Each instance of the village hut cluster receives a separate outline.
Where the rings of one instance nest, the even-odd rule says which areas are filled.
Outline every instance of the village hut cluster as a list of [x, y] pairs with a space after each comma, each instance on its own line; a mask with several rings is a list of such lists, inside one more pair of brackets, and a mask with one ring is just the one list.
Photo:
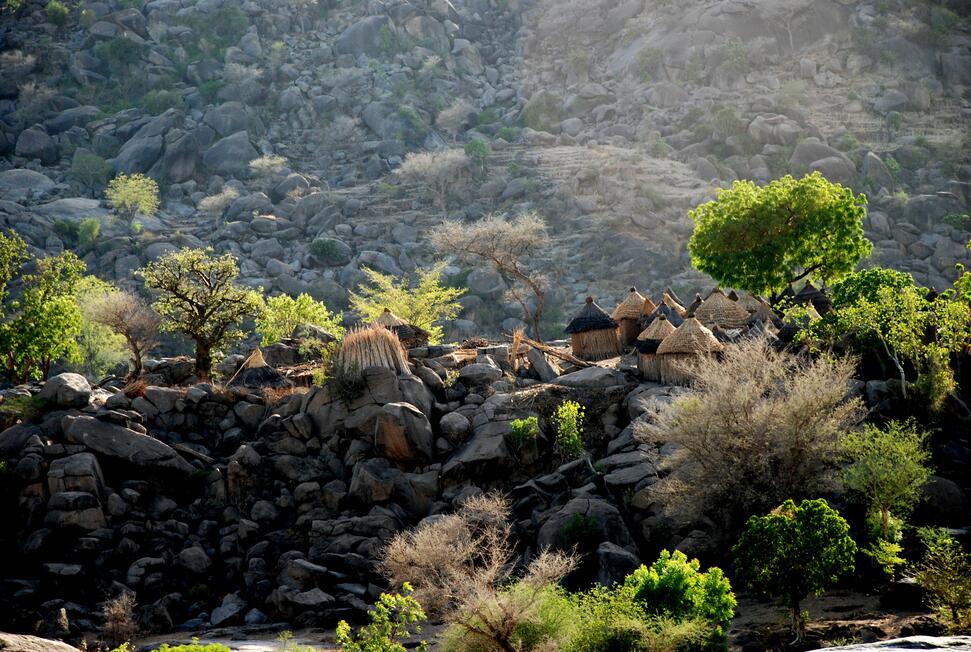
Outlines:
[[[742, 338], [757, 336], [767, 338], [779, 347], [789, 344], [801, 325], [785, 322], [765, 298], [732, 290], [727, 293], [717, 287], [704, 297], [698, 294], [686, 305], [670, 287], [663, 291], [656, 302], [633, 288], [609, 316], [590, 296], [565, 329], [570, 335], [574, 357], [588, 361], [600, 361], [621, 355], [626, 348], [632, 346], [637, 355], [638, 369], [646, 380], [683, 385], [691, 383], [690, 362], [701, 356], [717, 355]], [[782, 298], [790, 304], [804, 306], [805, 320], [814, 321], [831, 308], [827, 294], [808, 283], [798, 293], [788, 292]]]

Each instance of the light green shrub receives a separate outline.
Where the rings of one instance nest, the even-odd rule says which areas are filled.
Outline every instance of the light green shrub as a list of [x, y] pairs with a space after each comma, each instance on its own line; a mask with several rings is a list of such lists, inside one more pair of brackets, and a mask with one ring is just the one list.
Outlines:
[[556, 431], [556, 442], [561, 454], [569, 458], [578, 458], [584, 453], [583, 430], [584, 409], [577, 401], [567, 400], [558, 406], [554, 412], [553, 419]]
[[531, 416], [524, 419], [516, 419], [511, 422], [510, 427], [509, 440], [518, 448], [522, 448], [535, 445], [539, 436], [538, 416]]
[[[351, 626], [345, 621], [338, 623], [336, 640], [344, 652], [407, 652], [400, 640], [411, 636], [412, 632], [421, 633], [420, 623], [425, 620], [425, 614], [420, 604], [410, 595], [412, 591], [410, 584], [404, 583], [400, 594], [382, 593], [369, 614], [370, 624], [359, 629], [356, 635], [352, 634]], [[429, 647], [423, 640], [415, 649], [419, 652], [425, 652]]]
[[160, 204], [158, 196], [159, 190], [158, 185], [155, 180], [140, 173], [130, 175], [120, 174], [111, 180], [105, 193], [107, 198], [119, 216], [132, 220], [138, 212], [147, 217], [151, 217], [158, 209]]

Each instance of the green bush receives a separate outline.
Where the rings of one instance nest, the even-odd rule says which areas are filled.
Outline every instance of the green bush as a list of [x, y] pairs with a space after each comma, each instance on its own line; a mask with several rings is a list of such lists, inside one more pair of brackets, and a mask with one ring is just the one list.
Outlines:
[[138, 212], [150, 218], [157, 211], [160, 203], [158, 197], [159, 190], [158, 185], [154, 180], [140, 173], [131, 175], [121, 174], [111, 180], [106, 191], [106, 197], [112, 205], [118, 215], [129, 220], [133, 219]]
[[[353, 635], [349, 623], [341, 620], [337, 627], [336, 640], [344, 652], [406, 652], [406, 648], [399, 641], [412, 635], [412, 630], [417, 633], [421, 632], [420, 623], [425, 620], [425, 614], [420, 604], [411, 596], [412, 588], [408, 583], [403, 583], [401, 594], [392, 594], [382, 593], [374, 607], [369, 613], [370, 623]], [[429, 647], [423, 640], [415, 649], [419, 652], [425, 652]]]
[[336, 240], [329, 238], [318, 238], [313, 241], [310, 246], [310, 253], [318, 260], [325, 265], [339, 265], [346, 261], [343, 249]]
[[225, 82], [217, 79], [203, 82], [198, 85], [197, 90], [202, 97], [209, 103], [215, 102], [218, 98], [219, 93], [225, 85]]
[[200, 643], [198, 638], [193, 637], [191, 644], [187, 644], [172, 646], [167, 644], [163, 644], [152, 652], [231, 652], [230, 648], [224, 645], [215, 643], [206, 644]]
[[927, 594], [927, 603], [955, 633], [971, 631], [971, 557], [946, 529], [921, 528], [920, 536], [926, 548], [924, 558], [912, 568], [914, 578]]
[[262, 337], [261, 344], [265, 346], [278, 342], [282, 339], [290, 337], [295, 328], [303, 324], [308, 324], [322, 328], [339, 340], [343, 337], [345, 330], [341, 325], [342, 317], [340, 313], [331, 313], [324, 303], [316, 301], [309, 295], [302, 293], [296, 298], [287, 295], [282, 295], [266, 298], [255, 318], [256, 332]]
[[94, 49], [95, 54], [105, 65], [110, 73], [117, 76], [126, 76], [132, 65], [137, 64], [148, 47], [143, 43], [137, 42], [123, 34], [107, 41], [97, 44]]
[[517, 419], [512, 421], [510, 425], [510, 432], [508, 436], [509, 440], [518, 448], [522, 448], [535, 446], [539, 435], [538, 416], [531, 416], [524, 419]]
[[101, 224], [100, 219], [92, 217], [83, 219], [78, 225], [78, 245], [84, 249], [88, 249], [94, 246], [97, 241], [100, 234]]
[[50, 0], [45, 8], [45, 13], [49, 21], [57, 27], [61, 28], [66, 24], [70, 11], [68, 7], [58, 0]]
[[565, 548], [575, 548], [580, 552], [592, 552], [603, 539], [600, 523], [594, 518], [575, 512], [560, 531], [560, 538]]
[[404, 105], [399, 107], [398, 114], [402, 121], [402, 128], [398, 137], [410, 146], [418, 146], [422, 144], [428, 133], [428, 129], [417, 110], [410, 106]]
[[514, 127], [507, 126], [500, 128], [496, 134], [497, 137], [510, 143], [517, 141], [519, 137], [519, 130]]
[[75, 151], [69, 173], [72, 179], [85, 188], [92, 191], [106, 184], [111, 174], [111, 167], [105, 159], [93, 153], [79, 149]]
[[479, 171], [484, 171], [491, 151], [490, 145], [481, 139], [474, 139], [465, 145], [464, 151], [466, 155], [473, 163]]
[[245, 33], [249, 26], [249, 17], [236, 5], [226, 5], [211, 13], [201, 13], [186, 17], [181, 20], [182, 24], [192, 29], [194, 38], [190, 40], [187, 48], [191, 56], [206, 54], [214, 58], [221, 59], [224, 52], [228, 47], [236, 44]]
[[477, 122], [479, 126], [491, 125], [501, 120], [501, 116], [496, 108], [490, 107], [480, 112], [477, 119]]
[[156, 89], [150, 91], [144, 95], [141, 102], [146, 111], [154, 115], [160, 114], [171, 108], [177, 108], [181, 107], [183, 103], [181, 94], [175, 91], [163, 89]]
[[971, 214], [949, 213], [941, 218], [942, 222], [959, 230], [968, 230], [971, 226]]
[[556, 430], [556, 443], [561, 453], [568, 458], [578, 458], [584, 453], [583, 428], [584, 409], [577, 401], [567, 400], [558, 406], [554, 412], [553, 419]]

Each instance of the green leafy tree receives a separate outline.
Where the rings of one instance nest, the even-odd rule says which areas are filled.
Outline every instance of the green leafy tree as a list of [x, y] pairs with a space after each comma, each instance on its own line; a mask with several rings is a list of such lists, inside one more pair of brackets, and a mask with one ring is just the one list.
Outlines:
[[791, 610], [791, 624], [798, 641], [802, 640], [803, 620], [800, 608], [801, 603], [810, 593], [820, 595], [843, 575], [853, 570], [856, 545], [849, 535], [849, 525], [824, 499], [803, 500], [798, 506], [790, 499], [767, 515], [751, 517], [734, 550], [736, 560], [737, 579], [745, 586], [757, 591], [782, 598]]
[[912, 568], [915, 581], [926, 591], [928, 605], [947, 623], [950, 629], [956, 633], [971, 631], [971, 557], [953, 537], [945, 529], [922, 528], [919, 534], [926, 548], [924, 558]]
[[130, 377], [138, 378], [142, 370], [142, 362], [144, 355], [158, 344], [158, 335], [160, 320], [158, 314], [138, 296], [128, 291], [121, 291], [114, 288], [107, 288], [96, 294], [82, 304], [86, 318], [101, 325], [122, 338], [130, 353]]
[[76, 370], [88, 376], [99, 378], [104, 376], [109, 370], [126, 361], [127, 355], [126, 339], [100, 321], [94, 310], [104, 296], [120, 292], [116, 287], [88, 274], [79, 281], [75, 296], [81, 312], [81, 326], [77, 341], [77, 347], [69, 361]]
[[73, 156], [69, 174], [81, 187], [90, 192], [106, 185], [111, 173], [111, 167], [105, 159], [89, 151], [78, 149]]
[[[5, 234], [0, 231], [0, 309], [4, 308], [9, 294], [8, 286], [28, 258], [26, 242], [16, 233]], [[1, 318], [4, 313], [0, 313]]]
[[443, 286], [441, 280], [444, 263], [440, 263], [431, 268], [418, 270], [414, 287], [405, 279], [401, 279], [367, 268], [363, 269], [369, 283], [360, 287], [359, 291], [350, 293], [350, 307], [368, 321], [376, 319], [387, 308], [404, 320], [429, 332], [431, 343], [436, 344], [442, 341], [444, 334], [439, 322], [456, 318], [462, 307], [456, 300], [467, 292], [464, 288], [452, 288]]
[[679, 551], [671, 552], [663, 549], [658, 559], [649, 567], [643, 565], [626, 578], [625, 587], [631, 591], [634, 599], [643, 605], [648, 614], [671, 617], [678, 621], [698, 618], [710, 623], [713, 628], [713, 638], [724, 640], [737, 603], [728, 580], [719, 567], [712, 567], [706, 572], [700, 572], [700, 562], [696, 559], [689, 560], [685, 554]]
[[843, 479], [846, 486], [867, 501], [878, 524], [875, 542], [867, 552], [877, 561], [884, 560], [883, 566], [892, 575], [894, 566], [901, 564], [898, 528], [894, 528], [893, 517], [906, 514], [919, 499], [921, 489], [933, 473], [928, 464], [931, 455], [927, 449], [928, 433], [919, 430], [914, 420], [904, 422], [890, 421], [884, 429], [866, 424], [861, 432], [846, 433], [840, 441], [849, 465], [844, 469]]
[[[6, 373], [15, 383], [21, 383], [38, 374], [46, 380], [52, 363], [62, 357], [76, 354], [76, 340], [80, 333], [82, 318], [75, 294], [86, 265], [70, 252], [63, 252], [55, 256], [35, 260], [36, 272], [20, 276], [22, 287], [21, 295], [5, 307], [6, 318], [0, 326], [0, 351], [4, 352]], [[14, 250], [11, 260], [20, 259]]]
[[266, 299], [256, 316], [256, 332], [262, 336], [262, 345], [269, 345], [291, 336], [295, 328], [303, 324], [308, 324], [322, 328], [340, 340], [346, 331], [341, 325], [342, 315], [338, 313], [331, 313], [323, 302], [318, 302], [304, 292], [294, 298], [288, 295], [281, 295]]
[[158, 196], [159, 192], [158, 184], [154, 180], [140, 173], [130, 175], [120, 174], [109, 182], [106, 192], [106, 197], [120, 217], [131, 221], [138, 212], [147, 217], [154, 215], [160, 204]]
[[[406, 652], [406, 647], [399, 641], [412, 635], [412, 629], [416, 634], [421, 632], [420, 623], [425, 620], [425, 614], [420, 604], [410, 595], [412, 591], [410, 584], [404, 582], [400, 594], [382, 593], [374, 607], [369, 613], [370, 623], [359, 629], [356, 635], [352, 635], [351, 626], [345, 621], [340, 621], [337, 627], [336, 640], [344, 652]], [[425, 652], [429, 647], [423, 640], [417, 647], [418, 652]]]
[[688, 245], [693, 264], [697, 269], [710, 275], [723, 285], [744, 289], [754, 293], [778, 293], [790, 284], [805, 278], [826, 282], [832, 282], [851, 272], [858, 262], [871, 253], [872, 245], [865, 237], [862, 222], [866, 215], [866, 198], [862, 195], [854, 196], [852, 190], [830, 182], [817, 172], [797, 180], [788, 175], [761, 187], [750, 181], [736, 181], [730, 189], [719, 190], [717, 199], [702, 205], [690, 212], [695, 228]]
[[491, 153], [491, 148], [488, 143], [481, 139], [473, 139], [465, 145], [464, 150], [465, 154], [472, 162], [476, 169], [479, 173], [483, 172], [486, 168], [488, 162], [488, 158]]
[[216, 257], [211, 250], [185, 248], [165, 254], [136, 272], [158, 296], [153, 306], [162, 319], [162, 330], [183, 333], [195, 342], [195, 371], [198, 378], [209, 379], [211, 372], [213, 352], [220, 350], [243, 336], [238, 327], [243, 319], [256, 313], [262, 300], [259, 294], [238, 284], [239, 269], [233, 256], [229, 252]]

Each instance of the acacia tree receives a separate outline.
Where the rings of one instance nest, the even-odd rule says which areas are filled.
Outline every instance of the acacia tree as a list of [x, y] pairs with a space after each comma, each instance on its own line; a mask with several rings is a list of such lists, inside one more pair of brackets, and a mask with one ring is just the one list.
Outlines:
[[150, 306], [133, 292], [114, 290], [101, 293], [86, 309], [92, 320], [108, 328], [119, 336], [123, 337], [131, 355], [131, 377], [136, 378], [141, 374], [144, 355], [158, 344], [158, 333], [160, 325], [160, 317]]
[[743, 289], [756, 294], [778, 293], [792, 283], [807, 278], [823, 282], [832, 282], [851, 272], [859, 261], [871, 253], [872, 245], [865, 237], [862, 222], [866, 215], [866, 197], [825, 179], [820, 173], [816, 172], [797, 180], [789, 175], [761, 187], [750, 181], [736, 181], [730, 189], [719, 190], [716, 200], [703, 204], [689, 213], [696, 225], [688, 245], [694, 267], [714, 277], [722, 285]]
[[239, 270], [233, 255], [228, 253], [216, 257], [211, 250], [184, 248], [163, 255], [136, 272], [144, 279], [147, 286], [159, 294], [153, 306], [160, 316], [162, 330], [183, 333], [195, 342], [195, 373], [200, 378], [209, 379], [211, 372], [213, 352], [243, 337], [237, 327], [244, 318], [255, 313], [261, 302], [259, 293], [237, 285]]
[[790, 499], [765, 516], [755, 516], [749, 519], [745, 530], [734, 549], [738, 581], [756, 591], [783, 598], [791, 611], [791, 626], [797, 642], [802, 640], [803, 626], [800, 604], [810, 593], [820, 595], [843, 575], [853, 570], [856, 545], [849, 535], [849, 525], [824, 499], [802, 500], [798, 506]]
[[[534, 212], [522, 214], [511, 220], [501, 215], [490, 215], [475, 223], [467, 224], [455, 221], [446, 221], [434, 236], [434, 243], [440, 250], [466, 260], [480, 260], [489, 263], [510, 285], [510, 294], [520, 305], [530, 321], [533, 337], [538, 340], [542, 338], [540, 326], [545, 303], [546, 281], [533, 264], [531, 258], [538, 255], [549, 242], [549, 236], [544, 220]], [[530, 309], [527, 303], [527, 295], [530, 291], [535, 299], [535, 308]]]

